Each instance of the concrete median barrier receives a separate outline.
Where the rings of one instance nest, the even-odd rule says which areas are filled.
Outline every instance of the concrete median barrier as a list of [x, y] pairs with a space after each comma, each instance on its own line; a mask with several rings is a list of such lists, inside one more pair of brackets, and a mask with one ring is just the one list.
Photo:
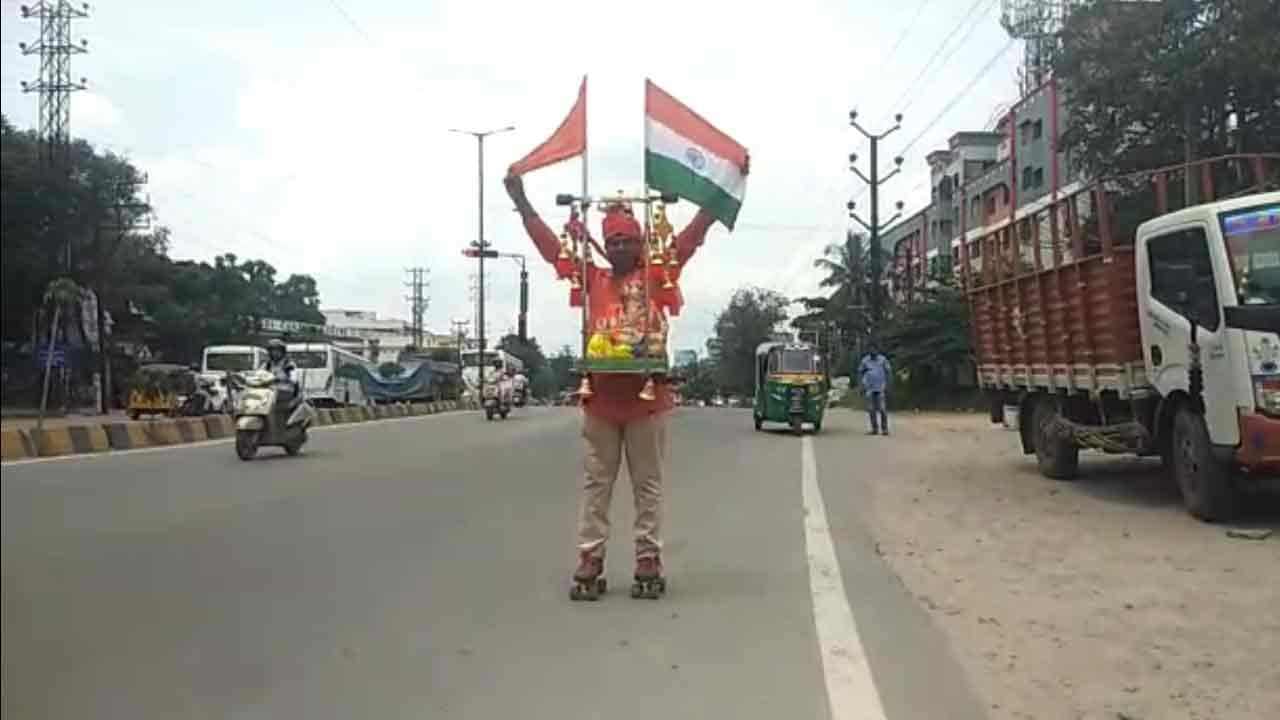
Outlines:
[[218, 414], [220, 415], [210, 415], [203, 418], [207, 437], [211, 439], [218, 439], [230, 437], [234, 434], [234, 426], [232, 418], [226, 415]]
[[[9, 429], [0, 430], [0, 459], [11, 460], [107, 452], [113, 450], [129, 450], [194, 443], [234, 437], [234, 419], [227, 415], [215, 414], [202, 417], [68, 426], [44, 429], [38, 433], [33, 430]], [[398, 403], [386, 405], [344, 407], [317, 410], [317, 426], [365, 422], [375, 420], [423, 416], [463, 409], [478, 409], [478, 405], [465, 401], [432, 401], [419, 403]]]
[[17, 429], [5, 429], [0, 431], [0, 459], [7, 460], [23, 459], [35, 457], [35, 449], [29, 437], [25, 431]]
[[182, 418], [174, 421], [178, 431], [180, 442], [185, 443], [201, 442], [208, 439], [206, 427], [202, 418]]
[[148, 421], [144, 425], [144, 430], [151, 445], [158, 446], [178, 444], [182, 442], [182, 438], [177, 422], [173, 420]]
[[110, 423], [103, 426], [112, 450], [128, 450], [148, 447], [152, 445], [146, 434], [145, 429], [141, 423], [132, 422], [128, 423]]
[[45, 429], [39, 431], [31, 430], [29, 436], [37, 455], [41, 457], [53, 457], [67, 455], [104, 452], [110, 449], [109, 440], [103, 427], [99, 425], [88, 425], [86, 426], [69, 426]]

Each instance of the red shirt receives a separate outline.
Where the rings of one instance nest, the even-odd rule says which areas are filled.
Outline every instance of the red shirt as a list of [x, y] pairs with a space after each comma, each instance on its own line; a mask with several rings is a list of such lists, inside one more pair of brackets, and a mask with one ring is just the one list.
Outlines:
[[[665, 308], [659, 301], [664, 280], [660, 269], [652, 268], [649, 277], [649, 305], [647, 315], [644, 305], [644, 270], [639, 270], [617, 279], [611, 271], [593, 266], [589, 271], [587, 280], [589, 293], [588, 324], [592, 333], [605, 333], [636, 347], [645, 342], [661, 343], [664, 352], [668, 325]], [[656, 381], [656, 399], [649, 402], [638, 397], [647, 378], [638, 374], [612, 374], [598, 373], [590, 376], [594, 396], [583, 404], [585, 412], [612, 423], [622, 424], [646, 415], [670, 410], [673, 402], [663, 380]], [[714, 219], [709, 213], [700, 210], [693, 221], [675, 237], [678, 265], [682, 268], [702, 243]], [[535, 213], [524, 217], [524, 226], [544, 259], [555, 265], [560, 250], [560, 243], [556, 236]]]

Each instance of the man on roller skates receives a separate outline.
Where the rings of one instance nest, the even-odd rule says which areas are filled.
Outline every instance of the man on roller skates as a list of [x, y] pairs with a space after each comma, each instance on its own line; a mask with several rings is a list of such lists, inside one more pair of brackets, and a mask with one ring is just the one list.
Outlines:
[[[649, 379], [639, 374], [603, 374], [592, 377], [593, 391], [590, 397], [582, 397], [585, 469], [577, 532], [578, 565], [573, 574], [572, 600], [594, 600], [605, 590], [604, 559], [609, 530], [609, 504], [624, 452], [633, 489], [635, 508], [634, 538], [636, 562], [632, 597], [657, 598], [666, 588], [661, 559], [661, 506], [666, 417], [673, 404], [664, 382], [656, 382], [651, 400], [640, 397]], [[592, 333], [610, 333], [665, 347], [667, 320], [654, 280], [645, 273], [644, 255], [646, 248], [640, 223], [625, 208], [613, 207], [601, 222], [604, 248], [611, 270], [589, 266], [587, 321]], [[555, 234], [534, 211], [526, 197], [520, 176], [508, 176], [504, 182], [528, 233], [544, 259], [554, 265], [562, 248]], [[701, 209], [688, 226], [675, 237], [675, 259], [681, 268], [703, 242], [715, 216]]]

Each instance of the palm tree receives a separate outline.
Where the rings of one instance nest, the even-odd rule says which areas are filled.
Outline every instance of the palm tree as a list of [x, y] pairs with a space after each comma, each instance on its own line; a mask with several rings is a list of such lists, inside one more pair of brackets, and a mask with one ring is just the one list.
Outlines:
[[864, 237], [849, 230], [843, 243], [829, 245], [825, 248], [823, 257], [814, 261], [814, 266], [827, 274], [820, 283], [820, 287], [834, 290], [828, 299], [827, 307], [836, 312], [857, 305], [865, 305], [868, 298], [868, 289], [870, 285], [870, 253]]
[[73, 280], [66, 277], [60, 277], [51, 281], [46, 290], [44, 297], [45, 304], [53, 306], [53, 317], [51, 322], [47, 357], [43, 383], [40, 411], [37, 419], [36, 432], [39, 433], [42, 429], [44, 418], [47, 408], [50, 380], [58, 329], [63, 308], [70, 306], [80, 299], [80, 290]]

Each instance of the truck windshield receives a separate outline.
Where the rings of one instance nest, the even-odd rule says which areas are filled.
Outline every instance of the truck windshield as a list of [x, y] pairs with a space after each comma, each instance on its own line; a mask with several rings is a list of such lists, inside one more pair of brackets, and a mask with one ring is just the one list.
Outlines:
[[1274, 204], [1221, 214], [1220, 219], [1231, 262], [1234, 281], [1240, 303], [1245, 305], [1272, 304], [1280, 303], [1280, 205]]
[[321, 351], [296, 351], [289, 353], [290, 360], [294, 363], [295, 367], [302, 369], [319, 369], [328, 367], [328, 353]]
[[213, 372], [241, 372], [254, 369], [252, 353], [211, 353], [206, 355], [206, 370]]

